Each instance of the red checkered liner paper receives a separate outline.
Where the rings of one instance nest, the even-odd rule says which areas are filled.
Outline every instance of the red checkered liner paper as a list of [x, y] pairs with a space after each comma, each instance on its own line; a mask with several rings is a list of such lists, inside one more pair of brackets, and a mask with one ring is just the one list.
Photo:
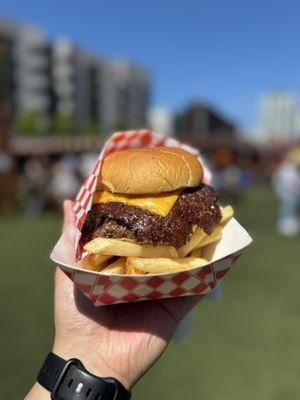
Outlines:
[[[205, 250], [204, 258], [211, 260], [210, 264], [187, 271], [169, 274], [128, 276], [120, 275], [104, 275], [99, 272], [84, 270], [78, 267], [76, 262], [82, 258], [82, 250], [78, 245], [85, 218], [92, 205], [92, 197], [97, 185], [97, 180], [104, 157], [112, 152], [132, 148], [166, 146], [183, 148], [200, 157], [199, 152], [195, 149], [184, 144], [174, 139], [162, 136], [149, 130], [140, 130], [115, 133], [105, 144], [97, 162], [87, 178], [85, 179], [76, 199], [74, 210], [76, 219], [74, 225], [70, 227], [62, 236], [51, 253], [51, 259], [60, 266], [82, 292], [96, 305], [103, 305], [145, 300], [201, 294], [205, 294], [212, 290], [238, 258], [241, 250], [251, 243], [251, 238], [243, 228], [233, 219], [225, 226], [222, 239], [218, 244], [208, 246]], [[210, 173], [204, 166], [204, 182], [210, 182]]]

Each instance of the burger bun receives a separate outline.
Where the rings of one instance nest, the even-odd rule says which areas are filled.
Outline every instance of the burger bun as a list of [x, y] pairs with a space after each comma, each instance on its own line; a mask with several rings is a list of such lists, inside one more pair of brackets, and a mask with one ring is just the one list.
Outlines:
[[132, 195], [138, 195], [157, 194], [199, 185], [203, 178], [203, 168], [196, 156], [183, 149], [168, 147], [156, 147], [152, 148], [146, 148], [132, 149], [115, 152], [107, 156], [103, 161], [100, 178], [100, 185], [110, 192]]

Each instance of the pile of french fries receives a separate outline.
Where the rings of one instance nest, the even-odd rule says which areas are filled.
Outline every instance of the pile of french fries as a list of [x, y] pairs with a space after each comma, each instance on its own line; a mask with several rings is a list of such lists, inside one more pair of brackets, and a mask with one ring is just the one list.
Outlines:
[[221, 208], [222, 218], [220, 224], [216, 227], [211, 235], [207, 235], [200, 227], [194, 227], [192, 236], [188, 242], [183, 246], [177, 249], [171, 246], [165, 245], [161, 245], [141, 244], [126, 240], [98, 237], [89, 242], [84, 246], [84, 250], [89, 254], [81, 260], [79, 267], [95, 271], [100, 271], [104, 274], [116, 274], [137, 275], [170, 273], [189, 269], [206, 264], [209, 261], [202, 257], [205, 246], [218, 242], [222, 237], [222, 231], [224, 227], [232, 217], [234, 213], [232, 206], [228, 206]]

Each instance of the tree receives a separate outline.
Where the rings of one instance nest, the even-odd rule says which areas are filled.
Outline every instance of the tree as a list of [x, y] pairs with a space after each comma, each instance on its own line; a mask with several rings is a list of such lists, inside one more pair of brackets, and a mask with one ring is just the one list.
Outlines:
[[19, 113], [16, 118], [14, 124], [15, 130], [21, 133], [32, 134], [36, 134], [41, 133], [42, 129], [38, 112], [34, 110], [24, 110], [20, 112]]
[[128, 127], [128, 125], [125, 119], [121, 118], [119, 118], [116, 122], [115, 126], [115, 130], [118, 131], [125, 131]]
[[60, 135], [68, 135], [73, 133], [74, 131], [74, 122], [72, 118], [73, 117], [63, 115], [61, 114], [57, 114], [54, 116], [53, 123], [53, 133]]
[[85, 129], [84, 128], [84, 133], [88, 134], [89, 135], [96, 135], [100, 132], [100, 128], [99, 125], [96, 120], [90, 120]]

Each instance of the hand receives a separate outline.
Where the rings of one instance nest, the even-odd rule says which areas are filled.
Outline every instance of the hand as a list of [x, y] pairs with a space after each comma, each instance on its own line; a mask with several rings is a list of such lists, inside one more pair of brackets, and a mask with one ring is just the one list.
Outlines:
[[[105, 377], [109, 376], [118, 379], [127, 389], [131, 389], [136, 382], [140, 379], [165, 350], [180, 321], [195, 305], [200, 300], [201, 296], [184, 297], [171, 299], [157, 300], [108, 306], [96, 307], [74, 286], [72, 281], [57, 267], [55, 277], [55, 325], [56, 331], [53, 352], [65, 359], [74, 358], [80, 359], [88, 370], [96, 375]], [[64, 229], [73, 221], [72, 202], [67, 200], [64, 204]]]

